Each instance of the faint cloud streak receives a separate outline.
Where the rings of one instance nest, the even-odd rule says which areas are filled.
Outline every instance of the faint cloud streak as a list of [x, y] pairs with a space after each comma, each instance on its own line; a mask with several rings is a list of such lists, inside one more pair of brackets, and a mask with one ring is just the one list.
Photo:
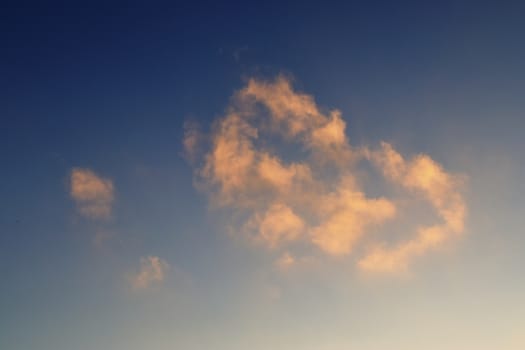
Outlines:
[[137, 290], [141, 290], [149, 288], [155, 285], [159, 285], [163, 283], [166, 277], [166, 272], [170, 269], [170, 265], [162, 259], [156, 256], [148, 256], [140, 259], [140, 269], [136, 272], [130, 276], [130, 283], [133, 289]]

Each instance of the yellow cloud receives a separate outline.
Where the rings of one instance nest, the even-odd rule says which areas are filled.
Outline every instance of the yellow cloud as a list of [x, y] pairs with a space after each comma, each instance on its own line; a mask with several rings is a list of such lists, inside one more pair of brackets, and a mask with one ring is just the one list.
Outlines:
[[170, 269], [170, 265], [162, 259], [156, 256], [149, 256], [141, 258], [140, 263], [140, 269], [135, 273], [131, 275], [130, 280], [131, 286], [135, 289], [146, 289], [154, 285], [161, 284], [165, 279], [167, 271]]
[[112, 203], [114, 199], [114, 189], [113, 182], [109, 179], [104, 178], [99, 176], [89, 169], [81, 168], [75, 168], [71, 170], [70, 179], [70, 194], [76, 203], [79, 213], [84, 216], [93, 219], [107, 219], [111, 216], [112, 208]]
[[[367, 239], [376, 242], [375, 247], [360, 260], [359, 267], [369, 271], [392, 271], [406, 268], [413, 258], [424, 254], [430, 249], [440, 245], [453, 234], [463, 232], [466, 209], [460, 190], [461, 179], [448, 173], [436, 162], [427, 155], [421, 154], [407, 160], [388, 143], [382, 143], [379, 150], [371, 150], [365, 147], [352, 147], [346, 135], [346, 124], [338, 110], [322, 112], [312, 96], [294, 90], [289, 79], [279, 75], [274, 81], [250, 79], [245, 87], [235, 94], [225, 116], [216, 123], [211, 135], [211, 144], [197, 169], [200, 186], [210, 197], [211, 204], [231, 210], [231, 224], [237, 232], [247, 232], [253, 240], [273, 249], [283, 248], [289, 249], [300, 242], [305, 242], [327, 254], [336, 256], [349, 254], [374, 228], [380, 229], [387, 220], [394, 220], [399, 210], [395, 199], [382, 196], [369, 197], [361, 184], [368, 168], [359, 168], [363, 161], [368, 161], [374, 164], [392, 186], [400, 186], [416, 199], [420, 198], [428, 201], [435, 210], [442, 223], [426, 226], [415, 223], [419, 227], [413, 239], [390, 248], [377, 239], [378, 235]], [[302, 157], [292, 160], [277, 151], [281, 148], [296, 147]], [[194, 136], [188, 132], [183, 142], [194, 147]]]

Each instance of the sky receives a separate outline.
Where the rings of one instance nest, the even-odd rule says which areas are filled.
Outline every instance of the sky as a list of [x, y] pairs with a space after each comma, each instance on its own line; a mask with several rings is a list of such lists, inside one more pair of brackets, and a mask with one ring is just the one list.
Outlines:
[[520, 350], [525, 348], [525, 288], [524, 181], [525, 79], [524, 4], [516, 1], [319, 2], [315, 4], [285, 2], [241, 3], [117, 2], [8, 2], [0, 6], [0, 157], [2, 165], [0, 187], [0, 349], [84, 350], [201, 349], [401, 350], [488, 349]]

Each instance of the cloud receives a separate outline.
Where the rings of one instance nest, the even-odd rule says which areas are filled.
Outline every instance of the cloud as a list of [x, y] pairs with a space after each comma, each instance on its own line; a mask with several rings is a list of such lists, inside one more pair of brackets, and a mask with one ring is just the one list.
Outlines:
[[[235, 93], [223, 117], [216, 121], [209, 136], [210, 144], [194, 165], [199, 189], [207, 194], [213, 207], [222, 209], [237, 233], [248, 236], [251, 241], [275, 251], [286, 250], [282, 261], [285, 266], [292, 256], [288, 251], [294, 247], [307, 245], [330, 256], [344, 256], [356, 251], [356, 246], [366, 240], [371, 247], [358, 261], [358, 266], [367, 271], [398, 271], [406, 268], [413, 258], [424, 254], [463, 232], [466, 208], [461, 192], [463, 178], [449, 173], [428, 155], [421, 153], [407, 160], [388, 143], [383, 143], [376, 149], [365, 146], [357, 147], [351, 145], [346, 133], [346, 124], [339, 110], [325, 111], [318, 107], [312, 96], [294, 90], [290, 80], [282, 75], [272, 80], [249, 79], [245, 87]], [[381, 235], [385, 230], [385, 223], [395, 220], [402, 209], [399, 198], [389, 198], [385, 195], [369, 196], [364, 188], [368, 173], [373, 168], [384, 177], [385, 186], [402, 188], [414, 202], [426, 201], [435, 212], [438, 223], [426, 224], [413, 217], [415, 231], [414, 238], [389, 245], [381, 241]], [[196, 147], [194, 134], [187, 132], [183, 143], [192, 149]], [[365, 162], [371, 163], [374, 167], [362, 166]]]
[[184, 124], [184, 137], [183, 141], [184, 151], [184, 155], [189, 162], [194, 162], [197, 158], [199, 151], [199, 146], [202, 142], [203, 135], [201, 133], [199, 129], [199, 125], [197, 123], [190, 121], [186, 121]]
[[334, 192], [320, 196], [317, 209], [317, 213], [320, 218], [320, 223], [312, 228], [312, 242], [318, 246], [327, 253], [334, 255], [344, 255], [350, 253], [356, 243], [366, 231], [367, 228], [375, 224], [380, 224], [385, 221], [394, 217], [396, 210], [396, 206], [390, 200], [383, 198], [373, 199], [367, 198], [365, 194], [357, 190], [354, 183], [344, 178]]
[[104, 178], [99, 176], [89, 169], [81, 168], [73, 168], [70, 174], [70, 194], [72, 198], [76, 203], [78, 212], [83, 216], [92, 219], [103, 220], [111, 218], [112, 204], [114, 200], [114, 189], [113, 182], [109, 179]]
[[466, 213], [466, 206], [459, 190], [462, 183], [462, 178], [448, 174], [442, 167], [427, 155], [421, 154], [407, 162], [390, 144], [382, 142], [380, 150], [369, 153], [370, 158], [382, 171], [385, 177], [394, 183], [399, 185], [416, 194], [424, 197], [433, 207], [442, 220], [441, 224], [419, 227], [415, 238], [391, 248], [387, 248], [382, 245], [378, 245], [366, 256], [359, 261], [359, 266], [366, 270], [379, 271], [393, 271], [406, 270], [411, 259], [422, 254], [431, 249], [439, 246], [449, 238], [463, 232]]
[[130, 282], [132, 287], [137, 290], [146, 289], [155, 285], [161, 284], [165, 279], [167, 271], [170, 269], [170, 265], [162, 259], [156, 256], [148, 256], [140, 259], [140, 269], [135, 273], [130, 276]]
[[281, 270], [286, 270], [296, 264], [296, 260], [295, 257], [288, 252], [286, 250], [275, 262], [276, 267]]
[[291, 208], [284, 204], [280, 203], [275, 203], [270, 206], [266, 212], [262, 214], [257, 213], [245, 224], [248, 226], [258, 231], [258, 238], [264, 243], [271, 247], [275, 247], [285, 242], [289, 242], [297, 240], [304, 230], [305, 224], [301, 218], [296, 214], [295, 214]]

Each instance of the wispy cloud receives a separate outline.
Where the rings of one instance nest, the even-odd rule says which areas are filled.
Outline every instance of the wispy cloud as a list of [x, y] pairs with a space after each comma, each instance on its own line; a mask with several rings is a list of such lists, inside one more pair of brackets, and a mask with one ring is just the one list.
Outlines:
[[197, 123], [192, 121], [186, 121], [184, 124], [184, 137], [183, 141], [184, 145], [184, 155], [189, 162], [193, 162], [196, 161], [199, 152], [199, 148], [202, 143], [203, 136], [200, 131]]
[[109, 243], [113, 241], [117, 234], [116, 232], [112, 230], [108, 230], [103, 228], [99, 228], [95, 233], [93, 237], [92, 242], [94, 246], [96, 249], [101, 251], [109, 248]]
[[288, 252], [286, 250], [275, 262], [276, 267], [281, 270], [286, 270], [296, 264], [296, 260], [295, 257]]
[[164, 260], [156, 256], [148, 256], [140, 259], [140, 266], [139, 270], [134, 273], [130, 276], [130, 283], [133, 289], [139, 290], [146, 289], [155, 285], [159, 285], [163, 283], [165, 279], [167, 271], [170, 269], [170, 265]]
[[112, 209], [112, 205], [114, 198], [114, 188], [112, 180], [99, 176], [90, 169], [82, 168], [73, 168], [70, 174], [70, 194], [72, 198], [76, 203], [78, 212], [83, 216], [92, 219], [103, 220], [111, 218]]
[[[297, 245], [306, 243], [329, 255], [338, 256], [350, 254], [363, 238], [396, 218], [401, 209], [396, 198], [381, 196], [370, 197], [364, 190], [362, 177], [369, 167], [362, 167], [363, 162], [370, 162], [386, 180], [387, 184], [403, 189], [415, 200], [426, 200], [434, 209], [440, 222], [427, 226], [413, 218], [416, 229], [414, 238], [390, 247], [378, 240], [379, 235], [374, 235], [375, 245], [359, 259], [358, 267], [368, 271], [396, 271], [405, 269], [413, 258], [424, 253], [463, 231], [466, 208], [461, 192], [462, 178], [445, 171], [442, 166], [425, 154], [419, 154], [407, 160], [388, 143], [383, 143], [377, 148], [351, 146], [346, 133], [346, 124], [339, 110], [321, 111], [312, 96], [294, 90], [289, 79], [279, 75], [274, 81], [250, 79], [245, 87], [235, 93], [225, 115], [216, 122], [209, 139], [210, 145], [196, 169], [200, 189], [207, 193], [213, 206], [228, 209], [232, 225], [238, 233], [246, 234], [255, 242], [260, 243], [273, 250], [290, 249]], [[195, 131], [186, 134], [184, 143], [189, 153], [195, 148]], [[280, 265], [286, 266], [291, 260], [284, 254]]]

